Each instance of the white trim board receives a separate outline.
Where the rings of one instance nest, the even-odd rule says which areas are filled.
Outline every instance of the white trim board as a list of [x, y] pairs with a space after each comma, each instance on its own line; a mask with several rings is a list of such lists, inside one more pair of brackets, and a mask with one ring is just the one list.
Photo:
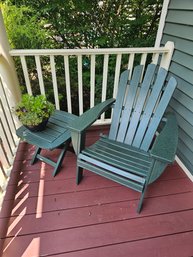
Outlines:
[[189, 178], [193, 183], [193, 176], [190, 172], [178, 157], [177, 155], [175, 158], [175, 159], [178, 164]]
[[170, 3], [170, 0], [164, 0], [163, 3], [163, 5], [160, 18], [158, 29], [156, 37], [155, 46], [156, 47], [160, 46], [161, 40], [163, 35], [163, 31], [165, 24], [165, 20], [167, 15], [169, 3]]

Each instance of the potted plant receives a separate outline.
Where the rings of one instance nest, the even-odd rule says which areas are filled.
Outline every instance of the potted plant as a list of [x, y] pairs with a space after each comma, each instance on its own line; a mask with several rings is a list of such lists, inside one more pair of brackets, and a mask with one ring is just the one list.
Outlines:
[[55, 108], [53, 104], [48, 101], [47, 100], [45, 96], [41, 95], [34, 96], [26, 94], [24, 94], [21, 101], [19, 102], [15, 108], [15, 113], [18, 117], [22, 124], [30, 130], [34, 132], [39, 131], [43, 131], [41, 130], [45, 129], [47, 123], [50, 116], [54, 111]]

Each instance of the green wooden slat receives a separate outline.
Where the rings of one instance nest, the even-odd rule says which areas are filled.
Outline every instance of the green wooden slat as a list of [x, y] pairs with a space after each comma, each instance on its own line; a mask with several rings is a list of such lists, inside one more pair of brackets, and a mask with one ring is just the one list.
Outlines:
[[101, 168], [111, 171], [113, 173], [126, 178], [130, 179], [139, 183], [145, 183], [145, 179], [139, 176], [137, 176], [131, 173], [126, 172], [120, 169], [107, 164], [102, 162], [89, 157], [82, 154], [79, 154], [78, 158], [82, 160], [87, 161], [89, 163], [91, 163]]
[[133, 105], [138, 86], [139, 85], [143, 69], [143, 66], [141, 65], [135, 67], [131, 81], [129, 87], [127, 94], [126, 103], [124, 107], [124, 109], [122, 113], [121, 121], [117, 137], [117, 141], [123, 142], [125, 138], [126, 132], [128, 125], [130, 117], [133, 107]]
[[139, 158], [142, 156], [138, 155], [134, 156], [130, 155], [124, 155], [118, 151], [119, 149], [117, 148], [116, 152], [114, 149], [106, 148], [100, 144], [100, 145], [95, 144], [88, 148], [87, 149], [92, 151], [101, 153], [106, 156], [108, 155], [110, 157], [114, 159], [118, 160], [127, 164], [130, 165], [134, 164], [137, 169], [141, 169], [148, 170], [150, 163], [144, 162]]
[[151, 156], [150, 158], [149, 153], [140, 149], [123, 143], [108, 139], [109, 138], [102, 137], [101, 136], [100, 141], [105, 143], [111, 147], [111, 148], [116, 147], [118, 146], [121, 152], [121, 148], [125, 153], [126, 154], [135, 156], [136, 154], [140, 154], [142, 160], [148, 163], [151, 163]]
[[44, 131], [41, 132], [34, 132], [36, 133], [37, 141], [39, 137], [40, 138], [41, 138], [48, 142], [52, 142], [53, 141], [58, 137], [50, 133], [48, 133]]
[[166, 88], [156, 109], [156, 110], [146, 133], [141, 146], [140, 148], [146, 151], [148, 150], [153, 139], [155, 133], [161, 120], [164, 113], [168, 105], [172, 95], [176, 87], [177, 83], [175, 79], [171, 77]]
[[82, 114], [82, 115], [77, 118], [68, 125], [68, 128], [72, 131], [80, 133], [87, 129], [90, 125], [94, 123], [101, 114], [106, 111], [111, 107], [115, 100], [115, 99], [112, 98], [100, 103]]
[[178, 127], [176, 118], [174, 114], [170, 113], [166, 114], [167, 120], [164, 126], [161, 131], [161, 132], [156, 138], [150, 151], [151, 156], [157, 160], [164, 161], [162, 162], [168, 163], [172, 163], [175, 159], [175, 155], [177, 147], [178, 141]]
[[64, 128], [62, 131], [59, 131], [58, 128], [57, 130], [55, 126], [53, 129], [53, 127], [48, 125], [46, 128], [47, 135], [48, 134], [53, 135], [56, 139], [59, 135], [60, 137], [61, 132], [63, 133], [65, 130]]
[[54, 131], [54, 133], [60, 133], [60, 134], [64, 132], [66, 129], [67, 125], [66, 123], [65, 127], [62, 127], [51, 122], [50, 121], [47, 125], [47, 129], [48, 128], [52, 131]]
[[62, 135], [52, 142], [50, 149], [54, 149], [59, 146], [65, 142], [69, 139], [70, 139], [71, 135], [70, 131], [67, 130], [66, 132], [62, 134]]
[[23, 126], [22, 126], [18, 128], [16, 132], [17, 136], [23, 139], [23, 138], [25, 135], [26, 128]]
[[109, 164], [114, 167], [130, 172], [134, 173], [132, 174], [140, 175], [145, 177], [147, 174], [148, 169], [147, 167], [141, 168], [137, 168], [136, 163], [128, 162], [124, 161], [126, 160], [121, 160], [118, 158], [114, 156], [110, 155], [110, 153], [109, 152], [104, 155], [104, 152], [102, 151], [94, 151], [93, 149], [89, 148], [88, 148], [84, 151], [82, 151], [83, 154], [90, 157], [103, 162]]
[[159, 161], [156, 160], [152, 171], [148, 181], [148, 185], [155, 181], [163, 172], [165, 169], [167, 165], [167, 163]]
[[[46, 145], [46, 149], [47, 148], [49, 149], [51, 146], [51, 142], [46, 141], [45, 143], [45, 140], [42, 138], [35, 138], [31, 135], [28, 134], [27, 137], [27, 141], [29, 144], [36, 145], [42, 148]], [[26, 135], [24, 131], [24, 135], [19, 134], [21, 135], [16, 134], [23, 140], [26, 141]]]
[[115, 156], [115, 158], [128, 159], [129, 159], [129, 162], [133, 162], [136, 163], [137, 161], [137, 165], [142, 168], [143, 167], [149, 167], [150, 162], [148, 161], [147, 163], [146, 158], [146, 156], [143, 160], [143, 157], [145, 157], [138, 152], [134, 152], [130, 151], [124, 152], [126, 151], [117, 146], [113, 146], [100, 141], [100, 140], [95, 143], [95, 144], [88, 148], [98, 149], [101, 151], [103, 151]]
[[148, 170], [146, 166], [146, 168], [138, 168], [134, 163], [130, 162], [126, 163], [125, 161], [119, 161], [121, 160], [117, 158], [113, 158], [113, 156], [108, 153], [109, 154], [103, 155], [105, 154], [99, 151], [93, 151], [93, 149], [90, 149], [90, 148], [85, 151], [82, 152], [83, 154], [98, 160], [111, 165], [111, 166], [119, 168], [129, 172], [131, 172], [135, 174], [146, 176]]
[[37, 158], [42, 161], [54, 167], [56, 167], [56, 163], [50, 159], [47, 158], [39, 154], [37, 154]]
[[142, 141], [146, 131], [148, 125], [150, 120], [155, 106], [161, 91], [163, 87], [164, 82], [167, 74], [167, 72], [165, 69], [161, 68], [160, 69], [157, 76], [156, 81], [153, 87], [152, 91], [148, 97], [148, 101], [141, 119], [139, 126], [135, 135], [134, 141], [133, 141], [132, 145], [136, 147], [140, 147]]
[[125, 94], [127, 86], [129, 73], [129, 70], [127, 70], [122, 73], [120, 78], [118, 91], [114, 108], [113, 113], [112, 121], [110, 130], [109, 134], [109, 138], [111, 139], [115, 139], [116, 138], [119, 125], [122, 109], [123, 104], [125, 96]]
[[61, 133], [55, 130], [51, 129], [49, 125], [48, 126], [47, 124], [46, 129], [47, 130], [43, 131], [44, 136], [42, 136], [46, 139], [47, 138], [52, 138], [53, 141], [55, 137], [56, 139]]
[[64, 120], [59, 120], [52, 117], [51, 116], [49, 120], [50, 122], [51, 123], [56, 124], [54, 125], [62, 128], [66, 128], [66, 127], [68, 123], [63, 121]]
[[86, 169], [91, 171], [106, 178], [111, 179], [111, 180], [128, 187], [133, 189], [139, 192], [143, 192], [142, 191], [144, 187], [144, 184], [140, 184], [134, 181], [128, 180], [127, 178], [121, 177], [116, 174], [114, 174], [103, 169], [88, 163], [80, 160], [77, 161], [78, 166], [79, 166]]
[[[49, 136], [43, 131], [40, 132], [30, 132], [30, 131], [26, 129], [24, 133], [25, 134], [24, 137], [27, 137], [30, 141], [32, 140], [33, 142], [33, 137], [35, 141], [36, 144], [39, 140], [49, 143], [47, 144], [50, 144], [53, 140], [57, 139], [55, 137]], [[34, 137], [34, 133], [35, 133], [35, 139]]]
[[128, 163], [131, 162], [136, 163], [137, 161], [137, 164], [134, 164], [140, 168], [146, 168], [146, 170], [149, 166], [149, 163], [151, 163], [144, 160], [143, 159], [143, 154], [142, 156], [139, 152], [134, 154], [134, 153], [130, 151], [130, 152], [125, 153], [120, 150], [123, 150], [118, 147], [114, 147], [105, 145], [105, 144], [98, 141], [93, 145], [90, 147], [88, 148], [95, 149], [101, 151], [103, 151], [105, 155], [105, 152], [109, 152], [106, 154], [110, 154], [115, 156], [115, 158], [119, 158], [124, 160], [129, 159], [128, 162]]
[[151, 65], [148, 65], [147, 71], [146, 71], [144, 79], [142, 83], [141, 89], [138, 97], [134, 111], [131, 119], [130, 122], [125, 139], [125, 143], [130, 144], [132, 144], [133, 139], [139, 122], [141, 113], [142, 112], [145, 100], [148, 93], [148, 91], [152, 81], [156, 67], [157, 66], [153, 64], [149, 64]]
[[63, 111], [55, 110], [54, 114], [49, 118], [49, 120], [48, 127], [52, 130], [60, 133], [64, 131], [65, 128], [66, 130], [67, 125], [71, 122], [77, 118], [77, 116]]

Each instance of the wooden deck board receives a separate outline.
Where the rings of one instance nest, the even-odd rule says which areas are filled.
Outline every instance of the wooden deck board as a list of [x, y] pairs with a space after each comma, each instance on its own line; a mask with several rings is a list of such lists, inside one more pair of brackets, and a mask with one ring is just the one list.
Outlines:
[[[8, 229], [4, 236], [5, 228], [0, 232], [2, 240], [4, 239], [3, 257], [39, 256], [78, 257], [108, 257], [143, 256], [152, 257], [156, 256], [177, 257], [193, 256], [193, 185], [175, 162], [174, 166], [169, 166], [159, 180], [149, 186], [144, 203], [144, 207], [140, 215], [136, 213], [136, 208], [140, 194], [134, 191], [87, 171], [79, 187], [75, 185], [75, 176], [76, 158], [70, 151], [64, 160], [62, 169], [56, 177], [52, 178], [52, 167], [38, 162], [31, 167], [30, 160], [35, 147], [23, 143], [19, 146], [0, 217], [0, 227], [7, 223]], [[86, 140], [88, 145], [97, 139], [97, 133], [93, 129]], [[57, 157], [57, 151], [45, 152], [53, 158]]]
[[[19, 234], [20, 235], [25, 235], [35, 233], [47, 232], [52, 230], [66, 229], [74, 227], [78, 227], [98, 224], [108, 222], [113, 222], [122, 220], [138, 218], [139, 215], [136, 213], [134, 208], [128, 208], [128, 201], [99, 205], [90, 206], [77, 209], [58, 210], [47, 212], [41, 214], [43, 218], [39, 220], [36, 217], [37, 213], [28, 214], [22, 213], [19, 216], [11, 217], [9, 223], [9, 228], [7, 233], [7, 237], [11, 237], [15, 235], [18, 230], [18, 220], [22, 219], [22, 223], [23, 227]], [[187, 194], [173, 195], [160, 197], [158, 202], [156, 198], [151, 198], [151, 205], [144, 209], [143, 213], [139, 216], [142, 217], [177, 212], [185, 210], [191, 210], [192, 206], [193, 193], [185, 193]], [[129, 206], [135, 206], [137, 201], [133, 200]], [[31, 222], [36, 223], [38, 220], [37, 226], [31, 226]], [[184, 197], [187, 197], [188, 201], [184, 201]], [[50, 230], [50, 224], [53, 225]]]
[[154, 238], [144, 239], [146, 240], [140, 240], [132, 242], [128, 242], [120, 244], [116, 244], [102, 247], [98, 248], [86, 249], [82, 251], [71, 252], [69, 253], [58, 254], [57, 257], [99, 257], [97, 256], [104, 257], [110, 256], [113, 257], [124, 257], [128, 256], [137, 257], [141, 256], [146, 257], [164, 257], [162, 256], [169, 257], [183, 257], [192, 256], [193, 248], [192, 240], [193, 236], [193, 232], [187, 232], [183, 233], [172, 235]]
[[[130, 201], [139, 199], [139, 193], [121, 186], [117, 186], [105, 188], [100, 188], [89, 190], [82, 190], [71, 192], [58, 194], [44, 195], [36, 197], [36, 196], [31, 197], [28, 191], [27, 185], [25, 190], [18, 196], [23, 198], [16, 199], [14, 202], [12, 213], [13, 216], [20, 214], [22, 208], [26, 208], [29, 213], [36, 213], [36, 208], [37, 202], [43, 202], [43, 212], [66, 209], [75, 208], [79, 208], [85, 206], [99, 205], [122, 201], [128, 201], [128, 206]], [[187, 181], [184, 179], [173, 181], [165, 181], [152, 185], [147, 192], [147, 196], [144, 202], [144, 209], [151, 204], [151, 200], [148, 199], [148, 195], [151, 198], [156, 198], [161, 196], [165, 196], [173, 194], [179, 194], [191, 192], [192, 185], [190, 181], [186, 184]], [[4, 203], [5, 209], [8, 204], [9, 205], [10, 200], [6, 200]], [[133, 207], [136, 208], [136, 206]]]
[[[61, 229], [39, 234], [31, 234], [23, 236], [19, 236], [16, 238], [7, 238], [5, 241], [5, 248], [8, 247], [10, 256], [14, 256], [15, 249], [17, 249], [18, 256], [22, 256], [23, 252], [28, 248], [29, 242], [32, 242], [34, 238], [41, 238], [41, 255], [53, 255], [62, 252], [68, 252], [91, 248], [92, 247], [100, 247], [112, 244], [117, 244], [151, 238], [192, 231], [193, 227], [192, 210], [189, 211], [175, 212], [176, 213], [158, 215], [149, 217], [143, 217], [143, 219], [134, 219], [100, 224], [96, 225], [79, 227], [74, 227], [70, 229]], [[19, 249], [15, 247], [20, 246]], [[18, 233], [22, 228], [21, 226]]]

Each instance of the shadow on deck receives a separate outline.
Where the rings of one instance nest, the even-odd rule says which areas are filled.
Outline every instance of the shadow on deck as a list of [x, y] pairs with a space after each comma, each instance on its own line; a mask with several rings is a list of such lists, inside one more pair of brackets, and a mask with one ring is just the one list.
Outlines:
[[[3, 257], [39, 256], [78, 257], [123, 257], [130, 256], [134, 257], [145, 256], [152, 257], [157, 256], [174, 257], [193, 256], [193, 185], [176, 163], [166, 169], [163, 175], [153, 184], [149, 186], [144, 202], [144, 206], [140, 215], [136, 213], [139, 194], [125, 187], [89, 172], [85, 171], [84, 179], [78, 187], [75, 182], [76, 159], [74, 153], [68, 152], [64, 160], [62, 168], [56, 177], [52, 177], [53, 168], [39, 161], [31, 167], [30, 162], [34, 147], [22, 142], [19, 147], [0, 216], [0, 224], [1, 244], [3, 244]], [[87, 139], [87, 144], [95, 141], [100, 131], [92, 129], [89, 133]], [[54, 158], [57, 150], [45, 153]]]

